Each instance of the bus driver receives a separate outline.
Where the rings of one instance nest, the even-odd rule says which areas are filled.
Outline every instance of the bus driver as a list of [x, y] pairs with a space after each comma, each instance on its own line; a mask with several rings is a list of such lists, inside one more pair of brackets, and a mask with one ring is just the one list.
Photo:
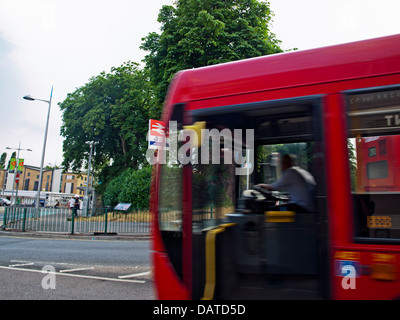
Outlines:
[[289, 202], [284, 205], [289, 211], [302, 212], [315, 212], [314, 194], [316, 183], [312, 175], [304, 169], [293, 165], [295, 160], [295, 156], [287, 154], [285, 154], [282, 158], [281, 162], [283, 173], [276, 183], [270, 184], [259, 184], [260, 187], [270, 190], [276, 190], [284, 188], [289, 192]]

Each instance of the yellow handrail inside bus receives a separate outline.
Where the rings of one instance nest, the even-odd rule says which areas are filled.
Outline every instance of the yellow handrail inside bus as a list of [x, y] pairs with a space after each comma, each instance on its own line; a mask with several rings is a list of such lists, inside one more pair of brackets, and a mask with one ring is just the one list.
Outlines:
[[226, 223], [228, 224], [223, 224], [215, 228], [208, 231], [206, 235], [205, 243], [206, 247], [205, 261], [206, 267], [206, 281], [202, 300], [212, 300], [214, 296], [215, 287], [216, 279], [216, 254], [215, 249], [216, 239], [216, 235], [225, 231], [229, 227], [236, 225], [236, 223]]
[[196, 140], [191, 140], [192, 146], [193, 147], [200, 147], [202, 143], [202, 141], [201, 130], [206, 128], [206, 122], [204, 121], [198, 121], [200, 122], [196, 122], [192, 125], [184, 126], [184, 129], [189, 130], [193, 130], [196, 132], [197, 138]]
[[294, 222], [296, 213], [293, 211], [269, 211], [265, 212], [265, 222]]

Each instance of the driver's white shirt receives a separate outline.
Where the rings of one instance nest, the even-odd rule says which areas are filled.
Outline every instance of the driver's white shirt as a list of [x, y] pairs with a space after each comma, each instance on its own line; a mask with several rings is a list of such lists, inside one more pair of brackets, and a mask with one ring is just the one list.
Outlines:
[[289, 203], [296, 203], [304, 208], [309, 211], [315, 211], [314, 200], [311, 196], [310, 187], [315, 187], [316, 184], [314, 179], [310, 173], [303, 169], [299, 167], [292, 167], [285, 170], [282, 175], [280, 179], [275, 183], [271, 184], [271, 188], [278, 190], [279, 189], [285, 188], [289, 194]]

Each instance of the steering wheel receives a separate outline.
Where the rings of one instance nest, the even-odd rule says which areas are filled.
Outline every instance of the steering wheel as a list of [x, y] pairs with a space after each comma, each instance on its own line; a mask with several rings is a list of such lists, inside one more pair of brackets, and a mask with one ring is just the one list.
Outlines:
[[255, 185], [251, 188], [259, 192], [268, 199], [271, 198], [272, 192], [267, 189], [264, 188], [258, 185]]
[[275, 200], [280, 200], [287, 201], [288, 199], [288, 197], [284, 194], [278, 191], [271, 191], [262, 187], [258, 185], [254, 185], [252, 188], [257, 191], [259, 192], [268, 199]]

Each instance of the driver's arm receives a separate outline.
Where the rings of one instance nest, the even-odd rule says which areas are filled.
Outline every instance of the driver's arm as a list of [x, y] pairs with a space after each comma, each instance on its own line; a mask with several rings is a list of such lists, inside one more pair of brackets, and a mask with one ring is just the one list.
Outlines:
[[272, 190], [276, 190], [269, 184], [259, 184], [257, 185], [263, 188], [271, 191]]
[[278, 181], [272, 184], [259, 184], [259, 186], [268, 190], [279, 190], [282, 188], [289, 186], [291, 183], [291, 170], [285, 170], [283, 174]]

